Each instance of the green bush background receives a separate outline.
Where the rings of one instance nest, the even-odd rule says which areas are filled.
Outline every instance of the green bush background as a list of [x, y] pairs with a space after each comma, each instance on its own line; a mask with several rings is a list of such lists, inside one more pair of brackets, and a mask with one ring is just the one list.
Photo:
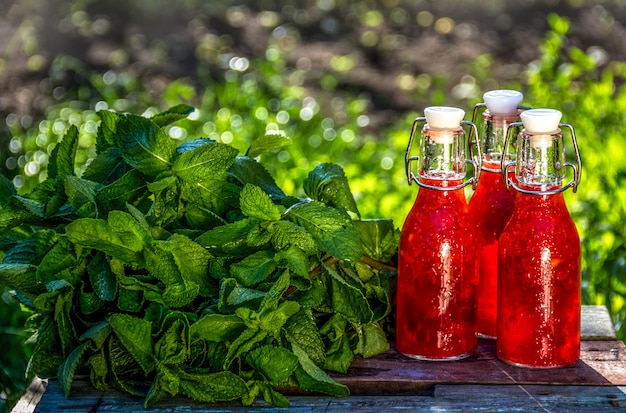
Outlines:
[[[356, 56], [348, 54], [334, 57], [329, 70], [311, 73], [289, 64], [283, 53], [299, 35], [290, 33], [271, 39], [261, 60], [231, 55], [227, 39], [215, 38], [210, 48], [200, 43], [196, 48], [202, 62], [197, 69], [199, 84], [183, 78], [168, 82], [162, 93], [156, 97], [145, 82], [124, 71], [96, 71], [70, 56], [59, 56], [52, 62], [51, 73], [71, 72], [80, 75], [81, 81], [76, 88], [65, 90], [62, 98], [49, 105], [46, 112], [25, 125], [16, 118], [7, 118], [7, 142], [0, 150], [2, 171], [26, 192], [45, 175], [47, 160], [52, 148], [71, 124], [79, 126], [81, 151], [78, 169], [93, 156], [98, 110], [107, 109], [150, 114], [182, 102], [198, 108], [189, 118], [168, 129], [171, 137], [183, 140], [203, 136], [229, 143], [243, 151], [254, 138], [269, 132], [282, 133], [292, 138], [293, 144], [261, 160], [287, 193], [298, 193], [306, 175], [317, 163], [330, 161], [343, 166], [364, 218], [389, 217], [400, 227], [414, 199], [416, 188], [406, 185], [403, 158], [412, 122], [425, 105], [391, 116], [376, 112], [370, 96], [342, 87], [341, 78], [354, 68]], [[619, 338], [626, 338], [626, 247], [624, 243], [624, 226], [626, 222], [626, 141], [623, 115], [626, 111], [626, 63], [616, 62], [601, 66], [593, 55], [568, 44], [570, 25], [567, 19], [552, 14], [547, 17], [550, 28], [540, 45], [541, 59], [524, 68], [522, 79], [497, 86], [522, 90], [528, 106], [559, 108], [563, 113], [563, 121], [574, 124], [583, 160], [582, 182], [576, 194], [566, 192], [566, 201], [580, 233], [583, 253], [583, 303], [607, 305]], [[3, 344], [0, 360], [0, 412], [5, 411], [20, 395], [28, 381], [24, 374], [30, 347], [23, 342], [28, 335], [23, 326], [27, 315], [22, 312], [7, 288], [0, 286], [0, 340]], [[415, 100], [430, 105], [450, 105], [462, 107], [470, 117], [474, 103], [482, 101], [482, 88], [487, 86], [495, 61], [487, 53], [465, 64], [463, 70], [477, 82], [462, 98], [450, 97], [451, 79], [442, 74], [409, 78]], [[391, 16], [391, 11], [384, 9], [368, 15], [372, 25]], [[232, 58], [219, 70], [210, 70], [225, 56]], [[313, 96], [307, 87], [312, 81], [320, 84]], [[573, 155], [568, 141], [568, 158]]]

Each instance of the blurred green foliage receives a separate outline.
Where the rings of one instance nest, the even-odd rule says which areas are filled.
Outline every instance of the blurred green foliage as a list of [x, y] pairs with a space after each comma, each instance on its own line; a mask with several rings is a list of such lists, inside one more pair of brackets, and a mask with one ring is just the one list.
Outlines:
[[[59, 55], [52, 64], [51, 73], [73, 72], [83, 79], [77, 89], [65, 89], [57, 103], [49, 106], [44, 116], [26, 127], [17, 119], [7, 119], [11, 141], [1, 164], [22, 192], [28, 192], [37, 181], [45, 178], [48, 155], [70, 125], [78, 125], [80, 132], [80, 156], [76, 167], [79, 171], [93, 156], [99, 110], [112, 109], [149, 115], [179, 103], [189, 103], [198, 109], [186, 119], [168, 128], [172, 139], [186, 140], [202, 136], [218, 140], [244, 150], [254, 138], [271, 131], [291, 137], [294, 143], [262, 160], [281, 188], [295, 194], [310, 169], [320, 162], [329, 161], [343, 165], [363, 218], [388, 217], [400, 228], [413, 202], [417, 188], [406, 185], [403, 161], [412, 121], [423, 108], [390, 117], [374, 125], [373, 103], [370, 96], [342, 87], [341, 76], [353, 69], [354, 55], [334, 56], [327, 71], [312, 72], [289, 64], [283, 56], [299, 34], [286, 32], [270, 38], [263, 60], [233, 55], [228, 38], [206, 37], [197, 44], [199, 86], [184, 78], [170, 81], [157, 97], [145, 83], [128, 72], [112, 70], [97, 73], [75, 58]], [[555, 15], [549, 15], [550, 30], [541, 44], [541, 59], [528, 66], [524, 78], [517, 82], [499, 86], [518, 89], [525, 93], [525, 103], [533, 107], [555, 107], [563, 112], [563, 121], [574, 125], [583, 159], [583, 178], [577, 193], [566, 192], [566, 200], [580, 233], [583, 247], [583, 303], [608, 306], [620, 338], [626, 338], [626, 248], [623, 234], [626, 221], [626, 142], [623, 114], [626, 108], [626, 63], [614, 62], [604, 67], [596, 55], [567, 45], [569, 21]], [[26, 337], [22, 326], [26, 317], [4, 289], [0, 306], [0, 341], [14, 345], [4, 346], [1, 362], [0, 413], [24, 387], [24, 360], [29, 356], [29, 347], [18, 344]], [[466, 64], [465, 70], [475, 83], [461, 98], [453, 99], [445, 94], [453, 86], [444, 73], [407, 78], [417, 99], [431, 103], [461, 106], [470, 114], [474, 103], [482, 101], [482, 86], [486, 85], [495, 60], [488, 53]], [[365, 26], [374, 27], [380, 19], [401, 19], [390, 11], [388, 16], [375, 12], [361, 14]], [[314, 94], [306, 85], [312, 81], [319, 83]], [[373, 41], [366, 31], [359, 38], [360, 42]], [[222, 70], [208, 69], [211, 64], [218, 64]]]

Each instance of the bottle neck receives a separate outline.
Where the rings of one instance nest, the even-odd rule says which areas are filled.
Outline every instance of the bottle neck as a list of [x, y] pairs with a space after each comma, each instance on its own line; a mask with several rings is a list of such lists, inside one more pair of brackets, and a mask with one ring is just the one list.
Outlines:
[[422, 135], [420, 145], [420, 155], [418, 167], [420, 181], [433, 179], [438, 180], [462, 181], [466, 174], [465, 137], [465, 133], [462, 128], [454, 129], [438, 129], [425, 125], [422, 131]]
[[565, 175], [565, 160], [563, 144], [563, 136], [560, 130], [550, 134], [535, 134], [522, 131], [518, 136], [518, 156], [516, 168], [516, 178], [521, 189], [543, 192], [557, 190], [561, 188]]
[[519, 121], [519, 113], [505, 114], [493, 114], [488, 110], [483, 113], [483, 125], [481, 133], [481, 141], [483, 157], [482, 158], [483, 163], [482, 168], [487, 171], [499, 172], [502, 158], [510, 159], [514, 158], [514, 154], [508, 153], [504, 155], [504, 144], [509, 124]]

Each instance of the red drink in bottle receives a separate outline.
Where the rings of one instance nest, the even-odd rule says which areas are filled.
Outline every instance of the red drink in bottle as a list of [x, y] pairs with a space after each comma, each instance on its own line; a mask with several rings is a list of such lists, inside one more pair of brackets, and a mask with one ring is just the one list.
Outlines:
[[479, 280], [477, 292], [477, 332], [481, 338], [496, 338], [498, 253], [498, 240], [513, 211], [514, 197], [513, 193], [507, 190], [503, 181], [500, 166], [503, 157], [507, 159], [511, 156], [503, 151], [504, 142], [508, 126], [519, 119], [519, 110], [523, 97], [520, 92], [509, 90], [494, 90], [484, 94], [484, 103], [477, 105], [474, 110], [474, 122], [479, 108], [486, 106], [487, 110], [483, 114], [483, 122], [479, 142], [483, 156], [481, 178], [469, 203], [469, 218], [474, 226], [475, 243], [477, 248], [476, 265]]
[[[580, 160], [573, 128], [567, 124], [559, 124], [561, 113], [554, 110], [528, 110], [521, 115], [525, 128], [518, 136], [518, 157], [516, 169], [516, 183], [509, 181], [515, 188], [515, 205], [513, 213], [500, 238], [499, 247], [498, 321], [498, 337], [496, 345], [498, 357], [512, 364], [529, 367], [558, 367], [570, 365], [578, 360], [580, 352], [580, 312], [581, 266], [580, 242], [576, 228], [567, 209], [562, 192], [571, 186], [575, 191], [580, 179]], [[564, 125], [570, 128], [577, 158], [577, 165], [566, 163], [563, 151], [563, 136], [559, 127]], [[565, 165], [573, 167], [575, 178], [563, 187], [562, 181], [565, 176]]]
[[[403, 226], [400, 240], [397, 294], [396, 339], [398, 351], [410, 357], [429, 360], [453, 360], [469, 356], [478, 344], [475, 329], [475, 290], [477, 281], [475, 277], [472, 234], [467, 215], [467, 204], [462, 187], [476, 181], [475, 177], [463, 183], [466, 168], [464, 131], [460, 124], [465, 113], [460, 109], [444, 107], [430, 107], [425, 110], [426, 118], [416, 120], [407, 151], [407, 174], [410, 182], [415, 181], [420, 187], [414, 204]], [[409, 154], [417, 123], [425, 120], [427, 124], [422, 129], [419, 158], [411, 158]], [[411, 171], [410, 162], [419, 159], [417, 177]]]

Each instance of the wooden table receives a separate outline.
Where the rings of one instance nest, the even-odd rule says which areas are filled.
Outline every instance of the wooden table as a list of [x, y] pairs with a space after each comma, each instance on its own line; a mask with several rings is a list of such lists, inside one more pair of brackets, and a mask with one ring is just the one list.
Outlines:
[[[490, 341], [481, 342], [477, 351], [471, 358], [452, 362], [428, 362], [412, 360], [402, 356], [393, 350], [371, 359], [356, 359], [347, 375], [333, 374], [334, 379], [350, 387], [352, 395], [343, 399], [316, 395], [288, 395], [292, 405], [289, 411], [302, 412], [381, 412], [393, 411], [432, 412], [626, 412], [626, 348], [623, 342], [617, 340], [606, 308], [602, 306], [583, 306], [582, 311], [582, 327], [581, 360], [573, 366], [559, 369], [528, 369], [511, 366], [498, 360], [495, 355], [495, 344]], [[243, 407], [239, 402], [207, 404], [196, 403], [188, 399], [176, 398], [161, 401], [146, 411], [141, 399], [117, 391], [103, 392], [94, 390], [85, 379], [76, 378], [70, 398], [66, 400], [57, 381], [36, 379], [11, 413], [53, 412], [57, 413], [146, 412], [162, 413], [167, 412], [230, 411], [281, 411], [259, 400], [251, 407]]]

